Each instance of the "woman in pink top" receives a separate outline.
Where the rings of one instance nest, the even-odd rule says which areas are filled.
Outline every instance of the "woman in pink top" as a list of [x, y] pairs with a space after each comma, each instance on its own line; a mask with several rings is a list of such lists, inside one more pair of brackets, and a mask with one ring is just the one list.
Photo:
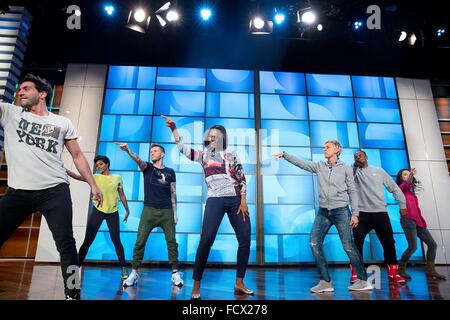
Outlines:
[[398, 173], [396, 178], [396, 182], [405, 195], [406, 200], [407, 214], [401, 216], [401, 225], [405, 233], [408, 244], [407, 248], [402, 255], [399, 265], [398, 273], [406, 279], [411, 279], [411, 276], [406, 273], [406, 266], [408, 261], [411, 256], [417, 249], [417, 236], [427, 245], [426, 264], [426, 276], [434, 279], [445, 280], [446, 277], [438, 273], [435, 269], [435, 261], [437, 245], [427, 227], [426, 222], [422, 216], [415, 190], [419, 182], [415, 178], [416, 170], [401, 169]]

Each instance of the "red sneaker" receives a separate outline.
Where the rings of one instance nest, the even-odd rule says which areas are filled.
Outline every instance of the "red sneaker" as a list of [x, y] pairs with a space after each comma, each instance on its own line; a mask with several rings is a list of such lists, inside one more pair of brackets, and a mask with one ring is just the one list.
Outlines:
[[350, 280], [350, 284], [353, 284], [357, 279], [357, 275], [352, 265], [350, 264], [351, 275]]
[[389, 281], [391, 281], [397, 283], [406, 283], [406, 281], [403, 277], [398, 274], [398, 265], [387, 265], [388, 271], [388, 275]]

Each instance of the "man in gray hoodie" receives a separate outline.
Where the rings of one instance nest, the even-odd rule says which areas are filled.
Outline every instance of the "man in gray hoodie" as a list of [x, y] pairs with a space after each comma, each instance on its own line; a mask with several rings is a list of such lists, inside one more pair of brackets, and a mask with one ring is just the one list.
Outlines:
[[[315, 293], [334, 291], [331, 281], [322, 247], [325, 237], [332, 225], [334, 225], [338, 231], [340, 239], [353, 267], [354, 265], [357, 275], [357, 280], [348, 288], [351, 290], [371, 290], [372, 286], [367, 281], [367, 274], [364, 268], [362, 258], [354, 243], [352, 229], [358, 225], [358, 200], [353, 178], [352, 168], [339, 161], [339, 156], [342, 150], [341, 144], [335, 140], [330, 140], [325, 142], [324, 151], [324, 155], [327, 161], [314, 162], [301, 160], [284, 152], [275, 154], [274, 157], [278, 159], [282, 157], [289, 162], [302, 169], [314, 173], [316, 173], [319, 185], [319, 209], [317, 213], [313, 224], [310, 241], [310, 245], [318, 266], [320, 277], [319, 283], [310, 290]], [[351, 214], [348, 206], [351, 202], [353, 214]]]
[[[395, 248], [395, 243], [393, 231], [387, 211], [384, 193], [384, 187], [393, 194], [399, 205], [401, 214], [406, 214], [406, 200], [402, 191], [389, 175], [381, 168], [368, 165], [368, 156], [364, 151], [360, 150], [354, 153], [354, 161], [353, 170], [356, 188], [358, 194], [360, 215], [359, 220], [359, 224], [354, 230], [354, 237], [355, 243], [362, 257], [363, 254], [363, 247], [366, 235], [372, 230], [376, 232], [384, 251], [384, 259], [388, 269], [388, 274], [389, 280], [398, 283], [404, 283], [405, 279], [399, 274], [403, 269], [398, 270], [398, 265]], [[356, 280], [357, 276], [351, 265], [352, 275], [350, 281], [351, 283]]]

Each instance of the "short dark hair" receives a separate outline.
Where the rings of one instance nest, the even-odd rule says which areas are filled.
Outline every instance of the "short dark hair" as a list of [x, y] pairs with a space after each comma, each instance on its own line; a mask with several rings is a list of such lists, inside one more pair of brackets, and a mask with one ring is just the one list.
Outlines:
[[109, 169], [110, 165], [110, 161], [108, 157], [103, 155], [97, 155], [94, 159], [94, 164], [95, 164], [99, 161], [101, 161], [105, 163], [108, 167]]
[[162, 145], [154, 143], [152, 144], [150, 149], [154, 148], [152, 147], [157, 147], [161, 149], [163, 152], [164, 153], [165, 153], [165, 149]]
[[208, 136], [210, 131], [213, 129], [219, 130], [221, 132], [223, 141], [223, 150], [226, 150], [227, 146], [227, 133], [225, 127], [224, 127], [221, 125], [213, 125], [205, 132], [204, 141], [204, 146], [207, 147], [210, 143], [210, 141], [208, 141]]
[[46, 79], [42, 78], [39, 77], [32, 74], [28, 74], [23, 78], [22, 82], [33, 82], [38, 92], [47, 92], [46, 101], [47, 106], [50, 106], [51, 101], [53, 94], [52, 86], [51, 85]]
[[357, 153], [362, 153], [366, 156], [364, 157], [368, 157], [366, 152], [360, 149], [361, 150], [357, 150], [354, 154], [355, 155]]

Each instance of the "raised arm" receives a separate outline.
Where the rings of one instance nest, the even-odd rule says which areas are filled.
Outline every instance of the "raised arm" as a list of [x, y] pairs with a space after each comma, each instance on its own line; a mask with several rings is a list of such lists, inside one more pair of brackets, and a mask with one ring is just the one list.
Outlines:
[[123, 151], [127, 152], [130, 157], [136, 162], [141, 170], [142, 171], [144, 171], [147, 167], [147, 163], [141, 159], [132, 151], [129, 148], [127, 143], [113, 142], [118, 145]]
[[180, 152], [192, 161], [200, 162], [201, 164], [202, 160], [202, 153], [201, 151], [192, 149], [184, 145], [184, 143], [182, 142], [174, 121], [170, 118], [166, 116], [162, 115], [161, 115], [166, 121], [166, 126], [170, 128], [175, 141], [178, 148]]
[[86, 181], [81, 175], [77, 174], [74, 172], [68, 169], [66, 169], [67, 174], [72, 178], [80, 181], [86, 182]]
[[302, 160], [298, 158], [283, 151], [274, 155], [275, 159], [283, 158], [294, 165], [306, 171], [316, 173], [318, 169], [318, 163], [312, 161], [308, 161]]
[[76, 139], [65, 140], [65, 145], [72, 157], [75, 165], [78, 171], [85, 180], [89, 185], [91, 187], [91, 191], [93, 195], [93, 199], [98, 202], [98, 206], [101, 207], [103, 202], [103, 194], [97, 186], [93, 178], [91, 170], [87, 161], [80, 148], [78, 143]]

